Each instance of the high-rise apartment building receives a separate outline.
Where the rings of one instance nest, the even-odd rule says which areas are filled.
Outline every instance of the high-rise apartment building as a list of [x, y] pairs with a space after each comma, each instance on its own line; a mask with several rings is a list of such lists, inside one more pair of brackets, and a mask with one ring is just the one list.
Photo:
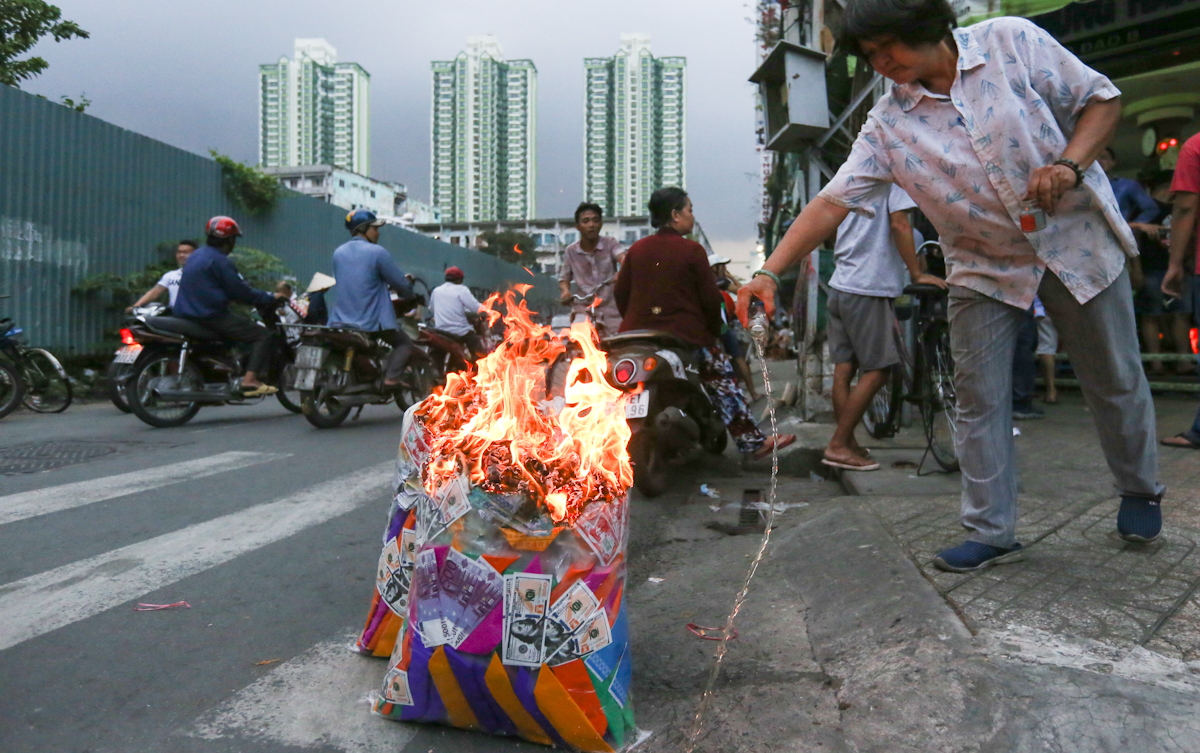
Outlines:
[[612, 58], [585, 58], [584, 196], [603, 207], [607, 216], [645, 215], [647, 202], [653, 191], [664, 186], [684, 186], [686, 182], [686, 57], [655, 58], [651, 53], [649, 35], [621, 34], [620, 50]]
[[537, 70], [531, 60], [506, 61], [497, 38], [490, 36], [471, 36], [464, 51], [453, 60], [432, 62], [431, 165], [431, 202], [441, 210], [443, 219], [449, 222], [532, 219], [536, 212], [536, 120]]
[[293, 60], [283, 56], [276, 63], [259, 66], [260, 98], [259, 163], [265, 167], [332, 165], [364, 175], [369, 174], [369, 109], [370, 75], [357, 63], [338, 63], [335, 49], [323, 39], [296, 39]]

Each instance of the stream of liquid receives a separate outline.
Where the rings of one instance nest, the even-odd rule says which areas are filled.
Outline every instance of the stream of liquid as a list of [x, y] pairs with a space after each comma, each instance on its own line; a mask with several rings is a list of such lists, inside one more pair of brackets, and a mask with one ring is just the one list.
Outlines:
[[[758, 549], [749, 567], [742, 587], [735, 598], [732, 609], [728, 616], [717, 650], [714, 662], [685, 747], [685, 753], [692, 753], [704, 728], [704, 718], [713, 694], [713, 689], [720, 672], [721, 665], [727, 651], [727, 643], [732, 633], [734, 623], [747, 597], [751, 582], [768, 547], [774, 521], [778, 464], [778, 449], [773, 447], [770, 489], [767, 498], [767, 512], [765, 518], [765, 529]], [[775, 409], [764, 351], [766, 336], [765, 322], [761, 327], [751, 327], [752, 336], [762, 373], [770, 418], [771, 437], [778, 436]]]

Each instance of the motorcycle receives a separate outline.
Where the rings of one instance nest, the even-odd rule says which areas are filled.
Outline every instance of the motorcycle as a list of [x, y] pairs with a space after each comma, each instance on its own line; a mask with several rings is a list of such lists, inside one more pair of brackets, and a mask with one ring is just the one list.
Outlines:
[[[670, 481], [670, 462], [700, 447], [714, 455], [722, 455], [727, 445], [729, 433], [700, 382], [698, 370], [692, 362], [693, 346], [668, 333], [650, 330], [633, 330], [600, 339], [600, 347], [607, 353], [609, 366], [607, 378], [611, 386], [631, 394], [625, 405], [625, 414], [631, 433], [628, 449], [633, 467], [635, 487], [646, 497], [658, 497], [668, 489]], [[570, 361], [577, 357], [572, 345], [551, 365], [547, 379], [547, 393], [552, 396], [562, 396]], [[593, 294], [591, 303], [584, 310], [589, 319], [593, 317], [598, 303]], [[586, 303], [587, 299], [577, 295], [575, 299]]]
[[125, 334], [129, 327], [138, 324], [144, 324], [148, 317], [165, 315], [169, 307], [157, 302], [140, 307], [136, 307], [126, 319], [122, 331], [122, 345], [114, 353], [114, 358], [107, 368], [105, 376], [106, 391], [111, 402], [121, 411], [125, 413], [132, 412], [126, 393], [126, 386], [138, 357], [144, 347], [134, 339], [131, 332]]
[[[427, 353], [433, 367], [434, 377], [438, 384], [445, 385], [445, 377], [447, 373], [466, 370], [476, 361], [477, 355], [471, 352], [463, 337], [422, 324], [416, 341], [417, 345]], [[486, 323], [481, 316], [474, 326], [486, 351], [489, 338], [485, 330]]]
[[[435, 383], [434, 366], [427, 352], [416, 342], [405, 368], [399, 389], [384, 387], [384, 361], [391, 348], [366, 333], [348, 328], [308, 325], [302, 330], [300, 344], [296, 354], [293, 387], [299, 391], [302, 411], [309, 423], [318, 428], [333, 428], [342, 424], [356, 406], [356, 420], [365, 405], [395, 402], [402, 411], [424, 398], [432, 389]], [[396, 303], [399, 323], [411, 337], [413, 324], [404, 305]]]
[[[237, 343], [228, 342], [196, 321], [168, 316], [149, 316], [121, 330], [123, 349], [137, 347], [132, 370], [124, 382], [124, 393], [132, 412], [149, 425], [161, 428], [182, 426], [192, 419], [203, 405], [246, 405], [261, 402], [263, 397], [246, 399], [242, 394], [241, 383], [247, 357]], [[281, 382], [286, 379], [293, 360], [292, 350], [278, 325], [279, 320], [274, 307], [258, 309], [264, 325], [271, 329], [273, 356], [266, 382]], [[300, 407], [284, 388], [275, 394], [280, 403], [290, 411], [299, 412]]]

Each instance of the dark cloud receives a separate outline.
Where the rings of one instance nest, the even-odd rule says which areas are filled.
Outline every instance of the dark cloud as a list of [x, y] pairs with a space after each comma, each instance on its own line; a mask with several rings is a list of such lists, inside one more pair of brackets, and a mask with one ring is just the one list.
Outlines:
[[49, 71], [23, 88], [55, 99], [85, 93], [93, 102], [89, 114], [200, 154], [212, 147], [247, 162], [256, 160], [257, 96], [256, 65], [291, 55], [294, 37], [324, 37], [337, 49], [340, 60], [358, 62], [372, 74], [372, 172], [375, 177], [404, 181], [414, 196], [428, 198], [430, 60], [454, 58], [471, 34], [495, 34], [510, 58], [531, 58], [539, 68], [539, 216], [568, 216], [579, 199], [582, 183], [583, 57], [613, 55], [622, 32], [650, 33], [655, 54], [688, 57], [688, 185], [700, 218], [712, 239], [748, 239], [755, 235], [756, 208], [753, 98], [747, 79], [756, 64], [752, 28], [746, 19], [750, 12], [742, 3], [614, 0], [597, 3], [565, 3], [560, 0], [430, 3], [365, 0], [351, 4], [289, 0], [195, 0], [186, 3], [157, 0], [57, 0], [65, 15], [92, 33], [92, 39], [40, 44], [36, 51], [50, 62]]

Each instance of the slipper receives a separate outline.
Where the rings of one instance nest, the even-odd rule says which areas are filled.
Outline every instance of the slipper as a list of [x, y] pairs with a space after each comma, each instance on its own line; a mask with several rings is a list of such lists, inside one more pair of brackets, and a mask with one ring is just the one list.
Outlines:
[[242, 396], [245, 397], [255, 397], [271, 395], [278, 392], [278, 387], [263, 384], [248, 390], [243, 389]]
[[[1166, 446], [1187, 449], [1200, 449], [1200, 443], [1193, 442], [1184, 432], [1177, 435], [1160, 440], [1160, 444]], [[1179, 439], [1183, 442], [1170, 442], [1171, 439]]]
[[830, 458], [823, 458], [820, 463], [833, 467], [846, 470], [857, 471], [871, 471], [878, 470], [881, 465], [877, 462], [870, 462], [864, 465], [855, 465], [851, 463], [829, 459]]
[[752, 454], [752, 459], [756, 461], [761, 460], [769, 456], [773, 449], [782, 449], [788, 446], [794, 442], [796, 438], [794, 434], [788, 434], [786, 435], [779, 435], [767, 439], [766, 443]]

